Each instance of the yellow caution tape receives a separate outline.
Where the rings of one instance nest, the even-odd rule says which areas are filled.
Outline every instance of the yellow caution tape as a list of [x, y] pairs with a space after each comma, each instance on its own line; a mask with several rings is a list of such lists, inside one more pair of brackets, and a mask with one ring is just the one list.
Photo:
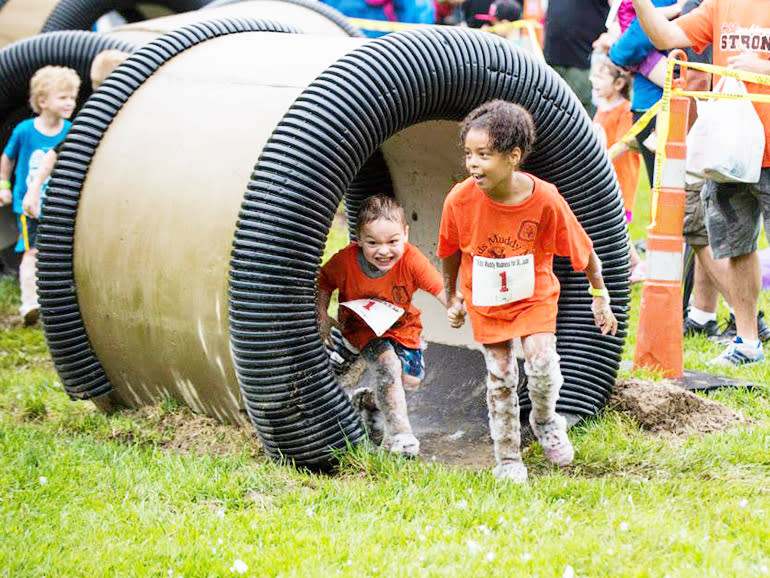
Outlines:
[[636, 137], [658, 113], [662, 105], [662, 101], [658, 101], [649, 109], [636, 121], [625, 135], [608, 149], [608, 154], [611, 159], [621, 146], [630, 144]]
[[755, 84], [770, 86], [770, 76], [761, 74], [722, 67], [711, 64], [697, 63], [670, 57], [667, 64], [667, 69], [657, 127], [658, 133], [658, 145], [656, 149], [655, 166], [651, 199], [651, 220], [649, 228], [653, 228], [656, 223], [659, 196], [663, 171], [666, 160], [665, 144], [668, 138], [670, 115], [670, 100], [674, 96], [705, 98], [747, 99], [754, 102], [770, 102], [770, 95], [764, 94], [750, 94], [741, 95], [715, 92], [711, 91], [689, 91], [673, 86], [674, 71], [676, 66], [693, 69], [721, 76], [731, 77]]
[[[524, 30], [530, 39], [533, 53], [541, 60], [545, 60], [537, 34], [537, 29], [541, 27], [540, 23], [534, 20], [518, 20], [516, 21], [502, 23], [479, 29], [482, 31], [498, 34], [502, 34], [511, 30]], [[347, 18], [351, 23], [361, 29], [370, 31], [387, 33], [439, 26], [427, 24], [395, 22], [354, 18]]]
[[22, 227], [22, 234], [24, 245], [25, 252], [30, 250], [29, 237], [28, 232], [27, 217], [23, 212], [20, 216], [20, 220]]

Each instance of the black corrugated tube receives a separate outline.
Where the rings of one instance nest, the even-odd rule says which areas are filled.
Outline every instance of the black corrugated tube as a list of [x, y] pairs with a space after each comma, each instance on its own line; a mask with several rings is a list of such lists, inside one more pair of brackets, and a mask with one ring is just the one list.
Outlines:
[[88, 399], [109, 393], [113, 388], [91, 346], [79, 308], [73, 268], [74, 236], [75, 220], [81, 191], [93, 156], [105, 132], [118, 112], [134, 91], [167, 61], [184, 51], [207, 40], [231, 34], [257, 31], [296, 33], [296, 29], [288, 25], [261, 19], [243, 18], [224, 18], [213, 21], [196, 23], [164, 35], [144, 45], [119, 67], [89, 99], [77, 116], [63, 145], [47, 191], [47, 197], [38, 232], [38, 291], [45, 334], [54, 363], [67, 393], [72, 399]]
[[[554, 264], [562, 286], [557, 329], [558, 345], [565, 380], [558, 406], [559, 411], [578, 416], [591, 416], [605, 405], [618, 370], [627, 322], [628, 292], [628, 237], [621, 196], [610, 164], [579, 101], [563, 81], [546, 65], [497, 36], [455, 28], [430, 28], [388, 35], [359, 47], [327, 69], [297, 99], [265, 145], [246, 192], [237, 227], [230, 273], [230, 325], [235, 367], [249, 414], [270, 454], [306, 467], [326, 468], [333, 462], [330, 450], [357, 442], [363, 435], [358, 418], [334, 378], [317, 331], [315, 311], [315, 285], [322, 251], [339, 201], [359, 170], [385, 140], [410, 125], [429, 120], [458, 120], [481, 103], [497, 97], [520, 104], [532, 112], [539, 138], [525, 169], [557, 185], [594, 241], [612, 298], [612, 307], [621, 324], [618, 336], [601, 336], [593, 323], [585, 275], [574, 273], [563, 259]], [[334, 150], [333, 159], [312, 151]], [[521, 403], [526, 410], [530, 401], [524, 396]]]
[[[347, 33], [350, 37], [363, 37], [364, 35], [359, 28], [351, 24], [349, 20], [344, 15], [334, 8], [317, 0], [277, 0], [281, 2], [297, 5], [311, 10], [323, 15], [336, 24]], [[204, 9], [214, 8], [242, 2], [250, 0], [212, 0], [205, 5]]]
[[109, 49], [117, 49], [131, 52], [135, 49], [133, 44], [85, 31], [62, 31], [22, 39], [0, 49], [0, 119], [5, 118], [10, 112], [27, 105], [30, 80], [35, 71], [46, 65], [59, 65], [74, 68], [82, 79], [79, 99], [84, 100], [91, 94], [90, 75], [90, 67], [93, 59], [99, 52]]
[[[61, 30], [89, 30], [99, 18], [113, 10], [119, 10], [133, 8], [141, 3], [137, 0], [61, 0], [50, 14], [42, 28], [42, 32], [47, 32]], [[175, 12], [185, 12], [200, 9], [210, 0], [152, 0], [152, 3], [165, 7]]]

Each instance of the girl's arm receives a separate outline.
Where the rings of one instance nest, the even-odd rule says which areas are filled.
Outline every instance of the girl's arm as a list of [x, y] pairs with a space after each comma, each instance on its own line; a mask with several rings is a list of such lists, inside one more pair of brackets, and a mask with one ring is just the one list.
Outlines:
[[596, 326], [600, 328], [602, 335], [610, 334], [615, 335], [617, 331], [618, 323], [610, 307], [610, 298], [603, 279], [601, 262], [596, 254], [594, 250], [592, 250], [586, 270], [587, 275], [593, 297], [592, 308]]
[[451, 327], [458, 328], [462, 326], [465, 319], [466, 311], [462, 296], [456, 290], [457, 281], [461, 258], [461, 252], [458, 251], [447, 258], [442, 259], [442, 270], [444, 278], [445, 290], [445, 298], [447, 309], [447, 316]]

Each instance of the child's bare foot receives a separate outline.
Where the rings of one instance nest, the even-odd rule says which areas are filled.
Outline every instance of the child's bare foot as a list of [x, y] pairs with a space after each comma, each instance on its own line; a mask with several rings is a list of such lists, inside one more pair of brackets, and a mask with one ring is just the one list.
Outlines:
[[574, 460], [574, 449], [567, 435], [567, 423], [564, 417], [556, 414], [544, 422], [538, 422], [534, 419], [534, 415], [530, 413], [530, 423], [533, 432], [543, 449], [545, 456], [550, 462], [560, 466], [568, 466]]
[[396, 453], [408, 458], [414, 458], [419, 454], [420, 444], [416, 437], [410, 433], [401, 433], [387, 437], [383, 440], [382, 447], [392, 453]]

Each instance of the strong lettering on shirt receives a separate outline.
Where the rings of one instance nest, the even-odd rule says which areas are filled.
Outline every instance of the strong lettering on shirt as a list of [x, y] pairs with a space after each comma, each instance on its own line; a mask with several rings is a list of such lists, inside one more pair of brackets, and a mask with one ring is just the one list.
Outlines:
[[770, 54], [770, 29], [752, 25], [747, 27], [737, 25], [734, 23], [724, 23], [721, 30], [719, 40], [719, 46], [722, 51], [731, 51], [742, 52], [744, 51]]

